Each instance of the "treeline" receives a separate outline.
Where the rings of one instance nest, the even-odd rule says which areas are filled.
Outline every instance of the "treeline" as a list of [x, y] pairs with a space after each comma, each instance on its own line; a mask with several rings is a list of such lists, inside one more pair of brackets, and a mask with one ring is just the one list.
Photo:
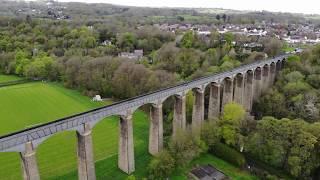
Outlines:
[[[208, 36], [203, 37], [191, 31], [176, 34], [169, 32], [164, 32], [153, 26], [134, 27], [129, 24], [122, 24], [118, 22], [111, 22], [107, 25], [99, 22], [93, 22], [85, 24], [69, 23], [62, 21], [58, 22], [46, 20], [37, 20], [27, 17], [26, 19], [6, 18], [0, 19], [0, 73], [13, 74], [26, 77], [30, 79], [45, 79], [53, 81], [61, 81], [68, 87], [80, 89], [87, 95], [101, 94], [106, 97], [127, 98], [168, 86], [181, 81], [194, 79], [206, 75], [234, 68], [242, 64], [265, 58], [265, 52], [269, 56], [277, 55], [281, 50], [282, 42], [273, 38], [262, 38], [258, 41], [265, 45], [261, 52], [244, 53], [243, 48], [235, 43], [252, 41], [252, 39], [245, 36], [235, 36], [229, 33], [222, 35], [214, 31]], [[136, 49], [143, 49], [145, 56], [138, 61], [119, 57], [118, 52], [130, 52]]]
[[148, 26], [138, 29], [134, 26], [130, 26], [129, 24], [120, 24], [116, 21], [110, 21], [108, 25], [97, 22], [92, 22], [82, 23], [62, 21], [40, 20], [36, 20], [32, 19], [28, 16], [27, 18], [0, 18], [0, 27], [1, 31], [0, 36], [0, 52], [13, 52], [18, 49], [25, 50], [31, 53], [32, 56], [36, 55], [38, 51], [43, 51], [50, 55], [53, 55], [58, 57], [65, 56], [77, 55], [97, 57], [107, 55], [118, 55], [119, 52], [126, 51], [131, 51], [134, 49], [143, 49], [147, 55], [153, 50], [160, 48], [163, 44], [174, 40], [175, 36], [173, 33], [165, 32], [151, 26]]

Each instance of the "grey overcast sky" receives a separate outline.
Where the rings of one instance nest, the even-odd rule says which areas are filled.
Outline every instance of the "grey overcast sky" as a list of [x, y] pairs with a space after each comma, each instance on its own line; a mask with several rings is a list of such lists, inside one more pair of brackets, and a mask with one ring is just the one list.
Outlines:
[[313, 14], [320, 14], [320, 0], [260, 0], [58, 0], [61, 1], [73, 1], [91, 3], [107, 3], [125, 5], [136, 6], [159, 7], [191, 7], [214, 8], [236, 9], [239, 10], [264, 10], [282, 12], [291, 12]]

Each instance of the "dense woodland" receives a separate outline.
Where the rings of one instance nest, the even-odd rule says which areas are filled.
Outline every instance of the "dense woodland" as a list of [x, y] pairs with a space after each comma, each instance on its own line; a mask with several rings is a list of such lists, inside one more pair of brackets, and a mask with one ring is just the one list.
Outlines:
[[[129, 25], [116, 22], [111, 24], [95, 23], [90, 26], [70, 22], [39, 19], [33, 19], [29, 16], [23, 18], [0, 18], [0, 72], [7, 74], [14, 74], [32, 79], [45, 79], [53, 81], [62, 81], [66, 86], [82, 90], [85, 94], [92, 95], [99, 93], [106, 97], [126, 98], [174, 84], [178, 82], [191, 79], [236, 67], [243, 63], [248, 63], [265, 57], [262, 52], [254, 52], [246, 55], [237, 47], [232, 44], [233, 40], [242, 41], [248, 41], [247, 37], [236, 36], [227, 33], [222, 36], [215, 32], [211, 34], [209, 41], [205, 41], [191, 31], [179, 35], [169, 32], [164, 32], [152, 26], [144, 26], [138, 29]], [[274, 38], [261, 38], [260, 41], [265, 44], [264, 51], [271, 57], [281, 52], [282, 43]], [[144, 58], [137, 62], [129, 59], [120, 58], [116, 55], [120, 52], [132, 51], [135, 49], [143, 49], [145, 54]], [[105, 45], [100, 43], [110, 39], [111, 44]]]
[[[24, 76], [30, 79], [62, 82], [67, 87], [77, 89], [90, 96], [100, 94], [104, 97], [112, 97], [116, 99], [124, 99], [213, 73], [228, 70], [243, 64], [266, 58], [265, 52], [269, 58], [282, 52], [283, 42], [273, 37], [254, 39], [228, 33], [222, 35], [214, 30], [206, 40], [191, 31], [174, 33], [161, 31], [151, 24], [155, 23], [179, 23], [179, 22], [216, 24], [229, 23], [259, 23], [263, 21], [282, 22], [286, 24], [293, 22], [305, 23], [306, 19], [301, 16], [289, 14], [276, 14], [265, 12], [253, 12], [237, 14], [227, 14], [223, 19], [212, 13], [200, 13], [204, 10], [180, 9], [159, 9], [126, 7], [107, 5], [88, 5], [76, 3], [66, 3], [68, 13], [73, 20], [55, 20], [27, 15], [16, 15], [9, 2], [0, 7], [1, 15], [0, 19], [0, 73]], [[248, 164], [260, 162], [264, 166], [253, 166], [248, 170], [262, 179], [277, 179], [281, 178], [306, 179], [313, 177], [320, 167], [320, 98], [320, 45], [306, 50], [301, 54], [290, 57], [277, 77], [275, 85], [261, 96], [254, 105], [253, 116], [248, 116], [241, 106], [233, 103], [226, 106], [222, 115], [217, 119], [207, 121], [201, 133], [191, 132], [181, 132], [174, 138], [166, 137], [166, 148], [149, 163], [150, 180], [168, 177], [176, 169], [183, 166], [204, 152], [212, 153], [227, 161], [245, 169]], [[244, 53], [240, 47], [232, 42], [241, 42], [256, 41], [264, 45], [261, 52]], [[140, 61], [118, 57], [119, 52], [131, 52], [136, 49], [143, 49], [144, 56]], [[164, 106], [165, 120], [169, 125], [172, 118], [172, 111]], [[187, 103], [187, 116], [191, 114], [193, 96], [189, 93]], [[165, 127], [165, 135], [170, 137], [171, 127]], [[26, 4], [20, 3], [21, 9]], [[105, 45], [105, 41], [111, 42]]]

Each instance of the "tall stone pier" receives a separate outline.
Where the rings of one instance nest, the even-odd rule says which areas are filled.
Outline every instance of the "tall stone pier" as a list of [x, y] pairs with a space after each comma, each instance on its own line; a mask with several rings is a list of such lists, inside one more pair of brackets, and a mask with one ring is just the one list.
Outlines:
[[269, 75], [269, 68], [268, 66], [264, 66], [263, 68], [262, 75], [262, 88], [261, 86], [262, 90], [262, 93], [266, 92], [266, 91], [268, 88], [270, 84]]
[[276, 61], [276, 75], [278, 75], [281, 70], [282, 66], [282, 64], [279, 60], [277, 63]]
[[177, 133], [178, 129], [185, 130], [186, 128], [186, 95], [177, 95], [175, 96], [174, 107], [173, 124], [173, 136]]
[[220, 116], [221, 100], [221, 85], [216, 83], [211, 83], [210, 86], [209, 107], [208, 110], [208, 119], [218, 118]]
[[77, 131], [77, 142], [78, 142], [77, 146], [78, 166], [78, 176], [79, 180], [95, 180], [96, 178], [95, 171], [95, 167], [93, 155], [93, 151], [92, 140], [91, 129], [89, 125], [88, 124], [84, 124], [84, 131], [81, 133]]
[[192, 127], [193, 129], [197, 129], [201, 128], [202, 124], [204, 120], [204, 89], [197, 88], [193, 90], [194, 96], [195, 97], [193, 106], [192, 121]]
[[229, 103], [233, 101], [233, 94], [234, 90], [233, 83], [233, 79], [229, 78], [225, 78], [224, 80], [223, 89], [223, 93], [222, 106], [222, 110], [220, 111], [223, 111], [224, 106]]
[[244, 81], [245, 83], [244, 78], [245, 77], [241, 74], [238, 74], [235, 78], [234, 89], [234, 101], [239, 104], [242, 105], [244, 105]]
[[251, 112], [252, 108], [254, 92], [254, 75], [253, 71], [249, 71], [246, 73], [245, 80], [245, 85], [244, 90], [245, 88], [244, 95], [244, 105], [245, 109], [247, 112]]
[[255, 72], [254, 73], [254, 98], [252, 99], [257, 100], [257, 98], [261, 95], [262, 77], [262, 70], [261, 68], [257, 68]]
[[132, 116], [132, 114], [130, 114], [126, 115], [120, 116], [119, 126], [120, 130], [119, 131], [119, 144], [118, 163], [118, 167], [123, 171], [129, 174], [131, 174], [135, 169], [134, 151], [133, 136]]
[[270, 65], [270, 72], [269, 70], [270, 74], [270, 86], [272, 86], [274, 84], [276, 76], [276, 67], [274, 63]]
[[160, 151], [162, 150], [163, 146], [163, 116], [162, 103], [158, 104], [152, 104], [151, 108], [150, 109], [150, 120], [149, 139], [149, 153], [153, 155], [155, 155]]
[[36, 159], [36, 152], [31, 142], [29, 142], [25, 144], [25, 151], [20, 153], [22, 167], [23, 173], [23, 179], [26, 180], [40, 180], [40, 177]]

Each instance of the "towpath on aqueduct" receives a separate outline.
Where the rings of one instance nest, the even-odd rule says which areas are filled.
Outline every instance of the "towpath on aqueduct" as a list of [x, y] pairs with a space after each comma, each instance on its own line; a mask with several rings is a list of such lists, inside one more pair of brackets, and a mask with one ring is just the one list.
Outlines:
[[268, 60], [264, 60], [241, 66], [231, 70], [211, 75], [170, 87], [119, 102], [110, 105], [85, 112], [34, 127], [0, 137], [0, 152], [19, 152], [21, 157], [23, 178], [27, 180], [36, 180], [40, 179], [35, 153], [38, 145], [51, 136], [60, 132], [70, 130], [77, 131], [78, 178], [81, 180], [92, 180], [96, 179], [92, 143], [91, 131], [95, 124], [107, 117], [115, 115], [119, 116], [119, 135], [118, 166], [121, 170], [129, 174], [135, 170], [133, 135], [132, 116], [133, 112], [143, 105], [151, 104], [150, 115], [149, 152], [154, 155], [162, 149], [163, 145], [163, 126], [162, 103], [171, 96], [175, 97], [174, 106], [173, 135], [179, 129], [185, 129], [187, 125], [186, 120], [186, 93], [191, 90], [195, 97], [192, 116], [192, 128], [200, 127], [204, 120], [204, 115], [205, 89], [208, 85], [210, 89], [208, 113], [208, 119], [218, 117], [225, 104], [233, 101], [243, 105], [248, 112], [251, 112], [252, 103], [260, 94], [273, 84], [278, 71], [282, 68], [284, 60], [290, 55], [281, 55]]

